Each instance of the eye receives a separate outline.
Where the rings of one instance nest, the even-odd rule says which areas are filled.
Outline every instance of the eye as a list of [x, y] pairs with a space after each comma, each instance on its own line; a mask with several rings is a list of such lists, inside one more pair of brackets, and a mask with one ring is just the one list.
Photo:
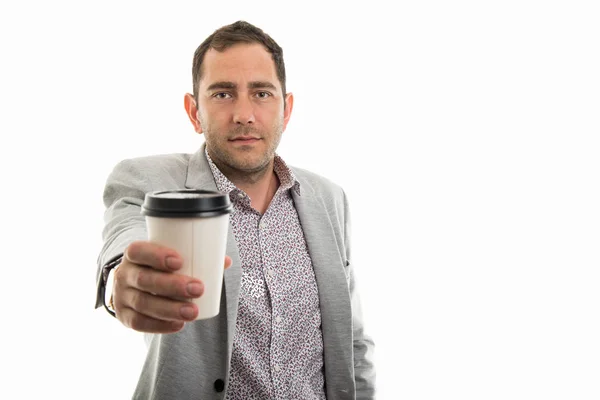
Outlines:
[[231, 94], [224, 92], [218, 92], [213, 95], [214, 98], [219, 99], [226, 99], [231, 98]]
[[261, 99], [265, 99], [271, 96], [271, 93], [264, 91], [259, 91], [261, 92], [257, 92], [256, 96]]

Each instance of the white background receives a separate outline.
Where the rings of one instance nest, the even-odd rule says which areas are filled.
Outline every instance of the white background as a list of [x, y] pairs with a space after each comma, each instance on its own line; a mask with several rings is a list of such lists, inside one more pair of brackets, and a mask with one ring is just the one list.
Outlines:
[[183, 109], [183, 94], [191, 89], [192, 54], [201, 41], [219, 27], [242, 18], [262, 28], [284, 48], [289, 90], [295, 94], [294, 112], [278, 152], [291, 164], [318, 172], [343, 186], [350, 197], [354, 223], [354, 255], [368, 331], [375, 337], [379, 399], [600, 399], [600, 190], [600, 114], [600, 15], [593, 1], [469, 1], [367, 2], [354, 6], [324, 2], [142, 2], [124, 1], [22, 2], [0, 5], [0, 113], [3, 229], [2, 260], [1, 399], [130, 399], [146, 352], [141, 335], [124, 328], [101, 309], [94, 310], [96, 258], [101, 245], [103, 183], [116, 162], [124, 158], [169, 152], [194, 152], [204, 140], [194, 132]]

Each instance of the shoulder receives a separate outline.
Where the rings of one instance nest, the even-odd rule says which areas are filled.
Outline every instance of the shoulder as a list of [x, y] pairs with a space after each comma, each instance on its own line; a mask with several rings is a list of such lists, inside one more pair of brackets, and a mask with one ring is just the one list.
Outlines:
[[162, 154], [123, 159], [115, 165], [108, 180], [109, 182], [121, 181], [142, 186], [148, 185], [154, 187], [161, 186], [165, 183], [177, 186], [184, 182], [190, 160], [191, 154], [181, 153], [174, 153], [172, 154]]
[[173, 153], [171, 154], [162, 154], [145, 156], [123, 159], [117, 164], [115, 168], [138, 169], [146, 171], [177, 168], [178, 167], [186, 169], [191, 155], [186, 153]]
[[145, 156], [125, 159], [120, 161], [114, 168], [115, 171], [128, 171], [132, 172], [136, 171], [149, 177], [157, 176], [186, 174], [189, 163], [191, 154], [183, 153], [175, 153], [171, 154], [164, 154]]

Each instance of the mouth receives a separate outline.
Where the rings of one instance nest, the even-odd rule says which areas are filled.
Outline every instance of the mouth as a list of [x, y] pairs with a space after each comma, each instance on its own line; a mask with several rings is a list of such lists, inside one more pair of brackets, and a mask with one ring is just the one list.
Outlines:
[[262, 140], [260, 138], [245, 136], [241, 136], [233, 139], [230, 139], [231, 142], [242, 144], [250, 144], [260, 141], [258, 140]]

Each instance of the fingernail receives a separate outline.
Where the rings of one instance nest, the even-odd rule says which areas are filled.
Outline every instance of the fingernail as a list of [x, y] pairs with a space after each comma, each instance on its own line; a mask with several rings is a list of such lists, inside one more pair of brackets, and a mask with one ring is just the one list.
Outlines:
[[195, 312], [193, 307], [189, 305], [186, 305], [181, 307], [180, 312], [184, 319], [190, 320], [194, 318], [195, 316]]
[[192, 282], [187, 285], [187, 290], [189, 295], [194, 296], [199, 296], [202, 294], [203, 290], [202, 284], [197, 282]]
[[178, 258], [171, 256], [166, 258], [166, 266], [172, 269], [177, 269], [181, 267], [182, 265], [182, 260]]

